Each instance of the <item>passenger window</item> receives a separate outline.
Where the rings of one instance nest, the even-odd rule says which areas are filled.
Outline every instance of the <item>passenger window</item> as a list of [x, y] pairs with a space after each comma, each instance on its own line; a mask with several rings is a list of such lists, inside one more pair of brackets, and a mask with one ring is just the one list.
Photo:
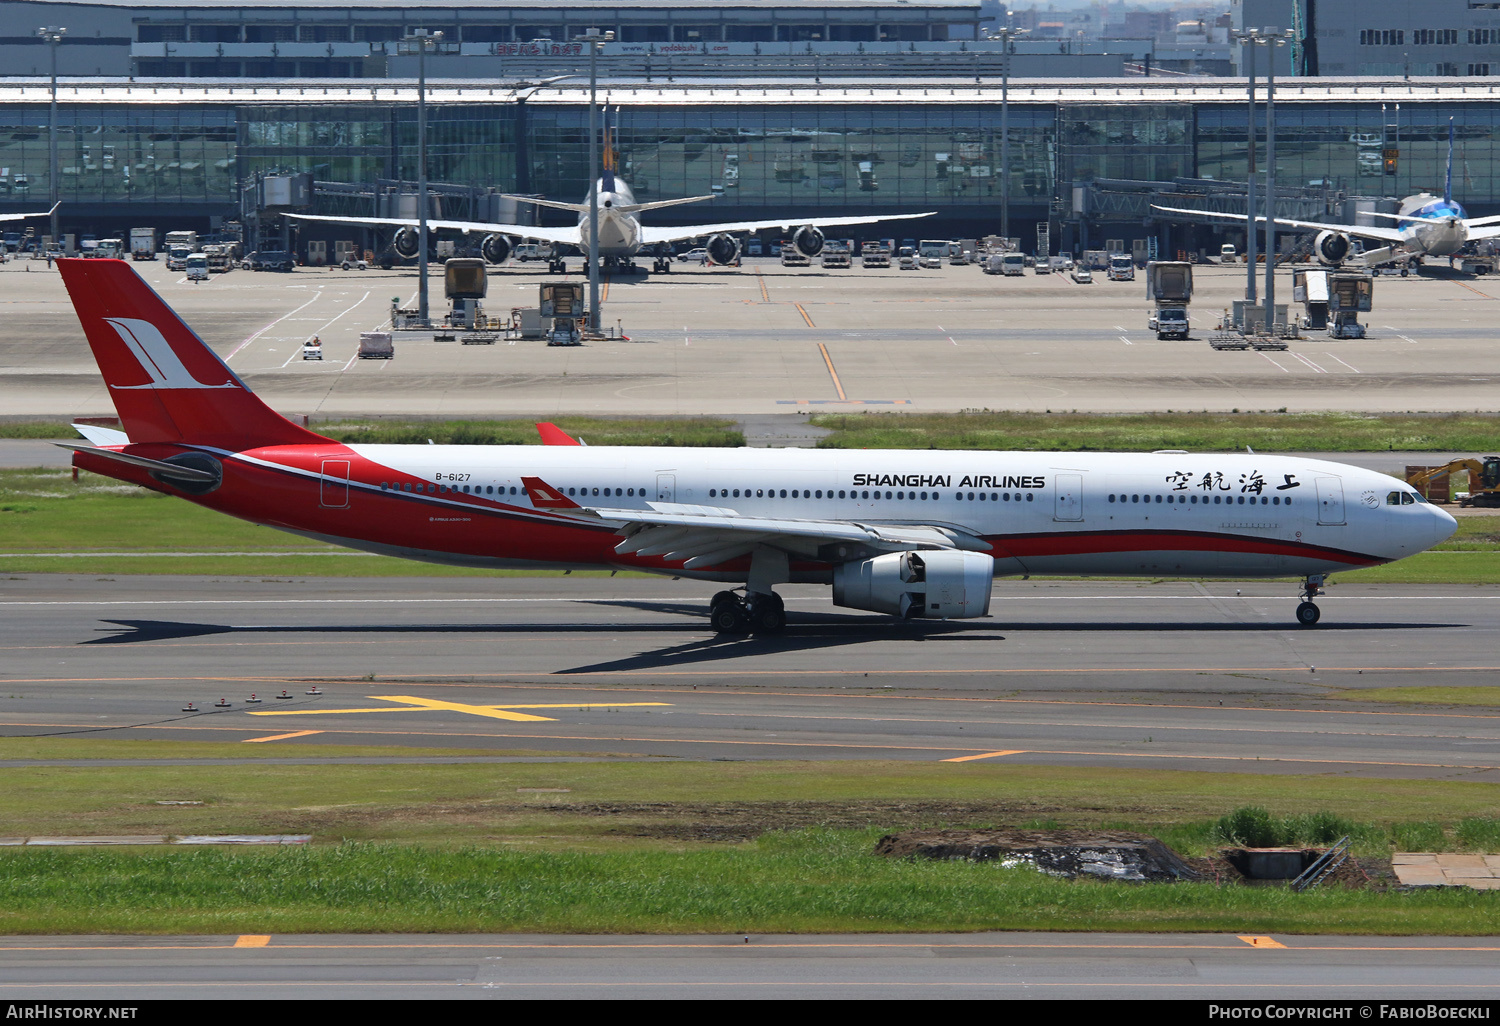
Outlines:
[[1164, 498], [1160, 495], [1156, 495], [1154, 501], [1158, 504], [1162, 502]]
[[816, 490], [814, 498], [822, 498], [822, 490]]
[[779, 493], [779, 497], [783, 498], [787, 498], [787, 490], [781, 489]]
[[1029, 492], [1026, 496], [1026, 501], [1030, 502], [1034, 500], [1034, 494]]
[[840, 490], [838, 494], [838, 498], [842, 499], [846, 497], [845, 490]]

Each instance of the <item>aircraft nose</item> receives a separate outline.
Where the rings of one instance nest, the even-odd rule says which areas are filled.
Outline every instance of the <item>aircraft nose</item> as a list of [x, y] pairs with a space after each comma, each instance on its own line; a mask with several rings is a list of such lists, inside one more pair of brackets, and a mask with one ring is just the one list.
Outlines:
[[1432, 545], [1436, 545], [1445, 541], [1454, 534], [1457, 528], [1457, 520], [1446, 511], [1434, 505], [1426, 506], [1433, 516], [1432, 527]]

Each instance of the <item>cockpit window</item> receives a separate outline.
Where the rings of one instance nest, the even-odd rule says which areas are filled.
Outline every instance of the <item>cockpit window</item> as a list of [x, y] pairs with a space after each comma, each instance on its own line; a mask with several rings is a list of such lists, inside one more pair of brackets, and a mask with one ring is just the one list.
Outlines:
[[1386, 505], [1397, 505], [1401, 504], [1401, 493], [1398, 491], [1391, 491], [1386, 498]]
[[1413, 493], [1403, 492], [1401, 498], [1402, 504], [1407, 505], [1414, 504], [1415, 500]]

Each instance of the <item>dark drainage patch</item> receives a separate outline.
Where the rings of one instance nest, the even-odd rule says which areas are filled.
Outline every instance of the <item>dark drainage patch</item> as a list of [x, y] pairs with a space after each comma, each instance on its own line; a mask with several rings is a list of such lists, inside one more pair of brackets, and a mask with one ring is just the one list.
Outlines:
[[1068, 878], [1092, 878], [1139, 882], [1201, 881], [1204, 877], [1167, 846], [1151, 836], [1122, 832], [1000, 830], [925, 830], [886, 835], [879, 840], [874, 853], [888, 857], [997, 862], [1002, 865], [1029, 866], [1047, 874]]

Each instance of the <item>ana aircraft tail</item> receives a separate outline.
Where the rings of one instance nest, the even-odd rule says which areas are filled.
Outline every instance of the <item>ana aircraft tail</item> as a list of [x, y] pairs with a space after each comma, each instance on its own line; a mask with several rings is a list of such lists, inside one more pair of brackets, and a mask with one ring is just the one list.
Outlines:
[[60, 259], [62, 277], [130, 442], [183, 442], [240, 450], [258, 446], [320, 442], [328, 440], [288, 421], [267, 407], [124, 261], [112, 259]]

